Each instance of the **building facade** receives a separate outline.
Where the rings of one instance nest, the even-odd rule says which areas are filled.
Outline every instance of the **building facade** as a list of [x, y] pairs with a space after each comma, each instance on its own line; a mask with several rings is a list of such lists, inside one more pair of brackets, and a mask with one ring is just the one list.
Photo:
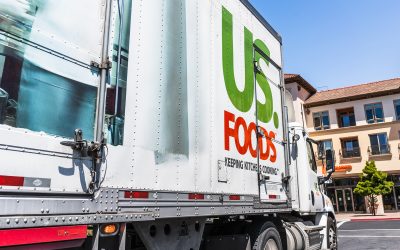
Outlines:
[[304, 102], [308, 99], [313, 95], [317, 93], [317, 90], [301, 76], [297, 74], [285, 74], [285, 84], [286, 90], [290, 92], [292, 96], [294, 104], [295, 117], [296, 121], [300, 123], [305, 125], [306, 119], [305, 121], [304, 108]]
[[[332, 183], [327, 186], [327, 192], [333, 202], [337, 212], [363, 212], [367, 211], [365, 198], [357, 195], [353, 192], [366, 161], [375, 161], [377, 168], [382, 171], [388, 173], [388, 179], [393, 181], [395, 185], [392, 193], [379, 198], [378, 212], [400, 210], [400, 78], [317, 92], [313, 94], [309, 92], [309, 96], [303, 99], [302, 116], [307, 130], [312, 138], [323, 142], [325, 149], [330, 148], [335, 151], [336, 161], [336, 171], [332, 177]], [[289, 87], [292, 83], [287, 81], [285, 86]], [[321, 169], [323, 164], [319, 161]], [[289, 74], [285, 79], [290, 79]]]

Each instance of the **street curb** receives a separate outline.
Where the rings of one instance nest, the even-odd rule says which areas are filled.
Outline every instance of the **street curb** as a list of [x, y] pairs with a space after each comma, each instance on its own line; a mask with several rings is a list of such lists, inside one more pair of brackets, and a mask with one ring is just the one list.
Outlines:
[[375, 221], [399, 221], [400, 219], [400, 218], [361, 218], [357, 219], [350, 219], [351, 222], [358, 222]]

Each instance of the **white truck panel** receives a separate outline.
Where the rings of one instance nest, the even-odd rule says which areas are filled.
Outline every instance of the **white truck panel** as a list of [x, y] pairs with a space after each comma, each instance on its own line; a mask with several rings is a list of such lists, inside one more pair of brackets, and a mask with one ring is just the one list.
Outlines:
[[[272, 64], [258, 56], [259, 64], [265, 76], [258, 75], [255, 84], [253, 68], [253, 43], [257, 44], [277, 65], [281, 66], [281, 47], [279, 41], [241, 1], [212, 0], [208, 1], [163, 0], [145, 1], [133, 1], [132, 11], [124, 142], [123, 146], [110, 146], [100, 179], [103, 186], [153, 190], [258, 195], [256, 141], [256, 101], [259, 102], [258, 125], [264, 129], [266, 137], [260, 140], [260, 171], [269, 178], [265, 186], [261, 187], [262, 198], [267, 199], [270, 194], [281, 200], [287, 199], [280, 183], [285, 167], [283, 140], [283, 122], [281, 102], [280, 73]], [[16, 167], [2, 170], [1, 175], [51, 178], [49, 189], [71, 192], [85, 192], [91, 179], [89, 171], [91, 164], [90, 159], [71, 160], [74, 156], [70, 148], [60, 145], [61, 138], [56, 138], [46, 134], [2, 126], [2, 145], [20, 147], [21, 151], [31, 148], [41, 152], [34, 155], [30, 153], [1, 150], [0, 162], [7, 166], [12, 162]], [[66, 29], [66, 22], [60, 22], [53, 26], [51, 20], [58, 19], [49, 10], [59, 13], [66, 2], [58, 5], [46, 2], [46, 8], [40, 8], [32, 25], [31, 40], [49, 49], [65, 54], [78, 61], [96, 60], [100, 55], [101, 28], [85, 26], [61, 40], [62, 30]], [[27, 45], [24, 49], [25, 60], [58, 76], [75, 79], [80, 76], [81, 82], [95, 87], [98, 76], [88, 69], [69, 62], [63, 58]], [[90, 20], [102, 18], [104, 5], [96, 4], [86, 18]], [[65, 157], [45, 156], [42, 151], [64, 154]], [[90, 32], [83, 32], [91, 28], [98, 35], [90, 37]], [[232, 93], [231, 86], [236, 87], [239, 97]], [[61, 106], [57, 105], [53, 108], [56, 113]], [[86, 44], [81, 47], [74, 46], [79, 43]], [[37, 119], [33, 113], [28, 117]], [[246, 107], [239, 107], [243, 101]], [[82, 33], [80, 40], [76, 37]], [[78, 9], [77, 15], [82, 14]]]
[[[256, 159], [249, 151], [241, 154], [237, 151], [234, 137], [228, 138], [231, 150], [225, 150], [225, 111], [244, 119], [245, 123], [255, 125], [255, 115], [254, 92], [250, 108], [244, 112], [239, 111], [232, 103], [228, 95], [223, 68], [223, 52], [228, 49], [222, 45], [223, 27], [223, 8], [229, 11], [233, 18], [233, 32], [234, 76], [239, 90], [243, 90], [246, 71], [244, 44], [244, 26], [253, 33], [253, 40], [261, 39], [269, 49], [271, 59], [280, 66], [281, 60], [280, 43], [240, 1], [187, 1], [181, 0], [165, 1], [134, 1], [132, 11], [131, 32], [124, 146], [110, 148], [108, 159], [108, 169], [103, 186], [120, 186], [135, 189], [161, 190], [258, 195]], [[261, 105], [270, 100], [279, 126], [274, 126], [273, 117], [267, 122], [259, 121], [259, 125], [272, 134], [266, 135], [275, 137], [273, 143], [275, 151], [270, 149], [270, 155], [259, 161], [269, 175], [268, 194], [278, 195], [282, 200], [287, 199], [282, 189], [281, 180], [285, 167], [283, 141], [281, 96], [280, 83], [280, 72], [262, 59], [260, 64], [269, 82], [270, 96], [263, 95], [264, 90], [257, 85], [257, 99]], [[239, 144], [245, 144], [243, 125], [238, 131]], [[256, 148], [255, 129], [248, 135], [252, 137], [252, 149]], [[242, 166], [232, 164], [234, 159], [242, 161]], [[264, 151], [267, 147], [267, 139], [263, 138]], [[116, 151], [130, 152], [126, 157]], [[125, 161], [121, 161], [118, 157], [124, 157]], [[232, 121], [227, 123], [232, 128]]]
[[70, 192], [74, 193], [81, 192], [86, 192], [90, 181], [90, 169], [92, 165], [90, 158], [82, 158], [71, 153], [71, 149], [59, 144], [64, 139], [49, 136], [44, 133], [33, 132], [23, 129], [14, 129], [0, 124], [0, 136], [1, 140], [0, 147], [0, 163], [2, 167], [0, 175], [5, 176], [9, 176], [24, 177], [29, 183], [25, 181], [23, 186], [19, 187], [13, 186], [4, 186], [2, 190], [29, 190], [61, 192]]
[[[8, 122], [0, 125], [0, 176], [22, 177], [36, 182], [37, 186], [31, 184], [22, 186], [19, 190], [35, 188], [39, 191], [54, 191], [78, 193], [85, 193], [91, 180], [90, 171], [92, 164], [90, 158], [81, 159], [73, 153], [71, 148], [59, 145], [61, 141], [67, 140], [52, 134], [72, 137], [75, 128], [82, 128], [88, 141], [92, 139], [96, 92], [100, 76], [90, 66], [91, 61], [98, 62], [101, 54], [103, 30], [104, 2], [93, 0], [83, 2], [78, 0], [44, 1], [19, 1], [5, 0], [0, 7], [1, 19], [0, 24], [1, 70], [0, 77], [3, 81], [0, 86], [15, 103], [15, 114], [13, 118], [8, 118]], [[65, 13], [74, 13], [73, 18], [63, 18]], [[3, 80], [11, 75], [18, 76], [7, 82]], [[8, 186], [3, 189], [18, 190], [17, 186]]]

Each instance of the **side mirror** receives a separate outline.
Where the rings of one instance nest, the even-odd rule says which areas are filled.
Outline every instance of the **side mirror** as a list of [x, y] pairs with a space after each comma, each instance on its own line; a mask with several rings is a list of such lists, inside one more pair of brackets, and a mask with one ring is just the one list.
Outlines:
[[327, 149], [325, 152], [325, 160], [326, 170], [328, 174], [335, 172], [335, 162], [334, 151], [330, 149]]
[[318, 158], [319, 160], [323, 159], [325, 154], [324, 150], [324, 146], [322, 142], [319, 142], [318, 145]]
[[[330, 180], [331, 176], [335, 171], [335, 157], [334, 150], [330, 149], [328, 149], [324, 152], [325, 154], [325, 165], [327, 174], [328, 175], [324, 177], [324, 176], [319, 177], [318, 180], [319, 185], [321, 185], [325, 183], [329, 180]], [[320, 152], [319, 153], [320, 155]]]

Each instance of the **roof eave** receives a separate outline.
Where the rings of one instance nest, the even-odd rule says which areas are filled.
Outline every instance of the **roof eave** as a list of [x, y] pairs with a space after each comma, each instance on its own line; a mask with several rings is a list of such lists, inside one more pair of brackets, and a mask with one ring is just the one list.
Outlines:
[[295, 75], [295, 76], [285, 79], [285, 83], [287, 84], [296, 82], [297, 83], [305, 89], [312, 95], [313, 95], [318, 92], [317, 91], [313, 86], [300, 75]]
[[313, 102], [306, 101], [304, 104], [304, 107], [309, 108], [318, 106], [322, 106], [326, 105], [339, 103], [343, 102], [347, 102], [361, 100], [371, 98], [396, 94], [400, 93], [400, 87], [396, 89], [388, 90], [372, 93], [357, 95], [344, 97], [333, 99], [326, 100]]

